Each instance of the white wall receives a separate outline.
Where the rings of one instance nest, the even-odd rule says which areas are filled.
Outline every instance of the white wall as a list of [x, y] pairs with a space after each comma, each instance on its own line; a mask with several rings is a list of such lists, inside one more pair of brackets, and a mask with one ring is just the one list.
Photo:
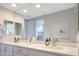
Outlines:
[[[67, 33], [68, 39], [61, 39], [58, 41], [72, 42], [76, 42], [76, 37], [78, 30], [78, 20], [77, 15], [78, 17], [77, 13], [75, 13], [73, 8], [69, 9], [58, 12], [47, 15], [38, 17], [31, 19], [29, 20], [43, 19], [44, 19], [44, 24], [45, 22], [44, 27], [44, 31], [45, 37], [52, 37], [52, 39], [55, 32], [55, 30], [53, 28], [52, 24], [53, 24], [56, 25], [54, 24], [58, 25], [62, 24], [63, 28], [62, 26], [62, 28], [67, 29]], [[67, 26], [66, 28], [63, 24], [66, 23], [67, 25]], [[33, 35], [35, 33], [34, 31]], [[53, 32], [54, 30], [54, 34]], [[26, 22], [27, 22], [27, 21], [26, 20]], [[56, 26], [55, 25], [55, 27], [56, 27]], [[60, 27], [61, 27], [61, 26], [60, 25]]]
[[22, 16], [18, 14], [8, 10], [4, 8], [0, 7], [0, 16], [1, 14], [0, 18], [3, 20], [7, 20], [16, 22], [23, 23], [24, 21], [22, 20], [24, 20], [23, 16]]

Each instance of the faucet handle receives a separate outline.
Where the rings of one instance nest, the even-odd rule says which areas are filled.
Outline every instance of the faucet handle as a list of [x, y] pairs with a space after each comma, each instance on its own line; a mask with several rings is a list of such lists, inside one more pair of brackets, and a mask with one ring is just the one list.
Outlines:
[[46, 38], [45, 43], [46, 46], [50, 45], [49, 44], [49, 40], [50, 39]]
[[14, 38], [14, 42], [18, 41], [17, 40], [15, 36]]
[[50, 41], [51, 41], [50, 37], [49, 40]]

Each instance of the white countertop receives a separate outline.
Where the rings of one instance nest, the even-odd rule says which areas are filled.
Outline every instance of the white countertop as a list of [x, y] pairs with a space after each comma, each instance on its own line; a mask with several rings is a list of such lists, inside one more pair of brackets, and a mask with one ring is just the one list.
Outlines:
[[37, 43], [33, 44], [35, 43], [30, 43], [26, 41], [25, 43], [25, 41], [15, 42], [9, 41], [5, 40], [7, 41], [4, 40], [0, 41], [0, 43], [8, 44], [11, 45], [23, 47], [35, 49], [45, 51], [54, 53], [53, 52], [64, 54], [77, 56], [78, 54], [78, 48], [77, 47], [73, 47], [63, 46], [54, 46], [56, 47], [50, 46], [45, 46], [45, 44], [41, 44]]

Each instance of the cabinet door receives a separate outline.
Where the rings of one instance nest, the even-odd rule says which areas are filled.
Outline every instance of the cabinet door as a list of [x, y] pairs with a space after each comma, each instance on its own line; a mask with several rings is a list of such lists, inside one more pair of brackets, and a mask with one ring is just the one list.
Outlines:
[[12, 46], [4, 44], [2, 44], [2, 56], [12, 56], [13, 52], [12, 54], [13, 51], [11, 50], [13, 50], [12, 47]]
[[13, 54], [13, 50], [12, 46], [8, 45], [7, 47], [7, 51], [6, 55], [8, 56], [12, 56]]
[[36, 50], [30, 49], [29, 54], [31, 56], [55, 56], [55, 55], [45, 52], [38, 50]]
[[0, 57], [1, 55], [1, 50], [2, 48], [0, 43], [0, 45]]
[[14, 47], [14, 56], [20, 56], [18, 55], [23, 56], [28, 56], [29, 53], [27, 52], [29, 51], [28, 48], [20, 47], [16, 47], [18, 46]]

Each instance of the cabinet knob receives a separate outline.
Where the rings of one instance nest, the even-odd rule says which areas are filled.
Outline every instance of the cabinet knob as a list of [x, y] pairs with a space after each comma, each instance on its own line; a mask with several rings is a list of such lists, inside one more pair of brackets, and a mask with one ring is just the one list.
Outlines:
[[17, 51], [21, 51], [23, 50], [19, 50]]

